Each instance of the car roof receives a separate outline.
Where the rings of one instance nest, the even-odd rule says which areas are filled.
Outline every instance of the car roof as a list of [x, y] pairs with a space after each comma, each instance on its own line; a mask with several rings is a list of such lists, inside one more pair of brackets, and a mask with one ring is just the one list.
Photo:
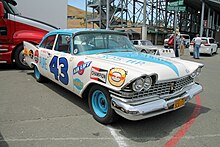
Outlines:
[[72, 35], [83, 33], [87, 33], [91, 32], [95, 33], [93, 32], [98, 33], [114, 33], [126, 35], [124, 34], [126, 33], [112, 30], [96, 29], [82, 28], [74, 28], [72, 29], [61, 29], [50, 31], [47, 35], [47, 36], [55, 34], [74, 34]]

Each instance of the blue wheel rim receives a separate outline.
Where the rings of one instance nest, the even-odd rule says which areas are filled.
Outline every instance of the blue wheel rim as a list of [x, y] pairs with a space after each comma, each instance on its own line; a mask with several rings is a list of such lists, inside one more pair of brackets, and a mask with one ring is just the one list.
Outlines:
[[108, 102], [106, 97], [103, 92], [99, 90], [95, 90], [92, 95], [92, 107], [97, 116], [101, 118], [105, 117], [107, 115], [108, 107]]
[[37, 67], [35, 65], [34, 71], [36, 79], [40, 79], [40, 73]]

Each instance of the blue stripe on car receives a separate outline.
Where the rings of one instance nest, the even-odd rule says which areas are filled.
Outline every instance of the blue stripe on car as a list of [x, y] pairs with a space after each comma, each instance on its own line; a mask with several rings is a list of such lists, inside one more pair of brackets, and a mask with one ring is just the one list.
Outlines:
[[179, 72], [176, 66], [172, 63], [167, 61], [160, 58], [155, 57], [148, 54], [133, 52], [115, 52], [117, 53], [112, 53], [108, 54], [108, 55], [120, 57], [132, 59], [140, 60], [148, 62], [156, 63], [164, 65], [172, 69], [177, 75], [178, 76], [179, 76]]

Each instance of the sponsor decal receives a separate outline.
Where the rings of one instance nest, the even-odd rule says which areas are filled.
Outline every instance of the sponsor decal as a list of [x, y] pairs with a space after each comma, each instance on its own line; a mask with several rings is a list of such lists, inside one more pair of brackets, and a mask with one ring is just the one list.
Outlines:
[[48, 70], [47, 69], [47, 58], [44, 57], [40, 57], [40, 62], [39, 63], [42, 69]]
[[71, 63], [74, 59], [74, 57], [71, 57], [70, 60]]
[[91, 70], [90, 78], [94, 80], [99, 81], [105, 83], [106, 83], [107, 76], [108, 70], [100, 69], [102, 68], [92, 67]]
[[92, 61], [87, 62], [81, 61], [76, 65], [78, 66], [73, 69], [73, 74], [79, 73], [77, 74], [82, 75], [83, 74], [85, 69], [89, 67], [92, 62]]
[[47, 54], [49, 52], [45, 50], [41, 50], [39, 51], [45, 54]]
[[24, 48], [24, 55], [27, 56], [28, 56], [28, 50], [25, 46]]
[[39, 51], [37, 49], [34, 54], [34, 59], [37, 64], [39, 60]]
[[32, 60], [34, 55], [32, 50], [31, 49], [28, 53], [28, 55]]
[[84, 85], [81, 81], [81, 80], [77, 78], [73, 80], [73, 83], [75, 87], [79, 90], [83, 90], [82, 89]]
[[76, 54], [78, 53], [78, 49], [74, 49], [73, 53]]
[[125, 81], [126, 75], [126, 71], [124, 69], [118, 68], [114, 68], [110, 70], [108, 77], [109, 83], [114, 86], [119, 87], [123, 85]]
[[143, 65], [148, 63], [149, 62], [160, 64], [166, 66], [171, 69], [175, 72], [177, 76], [179, 76], [179, 72], [177, 67], [176, 66], [173, 62], [174, 61], [169, 61], [169, 59], [164, 59], [147, 54], [145, 54], [137, 52], [136, 53], [132, 52], [128, 52], [126, 53], [122, 52], [118, 52], [116, 53], [111, 53], [107, 55], [99, 56], [98, 57], [103, 59], [115, 61], [120, 61], [131, 64], [138, 65]]

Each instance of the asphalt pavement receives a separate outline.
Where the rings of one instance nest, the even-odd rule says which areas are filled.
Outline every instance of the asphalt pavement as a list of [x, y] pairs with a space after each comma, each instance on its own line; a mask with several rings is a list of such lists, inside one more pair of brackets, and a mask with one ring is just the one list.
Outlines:
[[[12, 66], [0, 64], [0, 147], [57, 147], [86, 147], [90, 146], [99, 147], [119, 147], [148, 146], [153, 147], [164, 146], [168, 142], [179, 147], [185, 146], [190, 147], [218, 147], [220, 143], [220, 90], [219, 86], [220, 80], [220, 53], [211, 57], [203, 55], [199, 60], [193, 59], [189, 54], [188, 49], [185, 49], [185, 55], [180, 57], [183, 59], [200, 62], [205, 65], [198, 80], [204, 86], [204, 91], [197, 97], [200, 101], [199, 103], [195, 98], [184, 107], [178, 110], [158, 116], [139, 121], [130, 121], [122, 118], [117, 122], [111, 125], [106, 126], [99, 123], [94, 120], [90, 112], [86, 102], [69, 91], [50, 81], [42, 84], [37, 82], [34, 78], [32, 70], [19, 70]], [[178, 141], [173, 141], [176, 137]]]

